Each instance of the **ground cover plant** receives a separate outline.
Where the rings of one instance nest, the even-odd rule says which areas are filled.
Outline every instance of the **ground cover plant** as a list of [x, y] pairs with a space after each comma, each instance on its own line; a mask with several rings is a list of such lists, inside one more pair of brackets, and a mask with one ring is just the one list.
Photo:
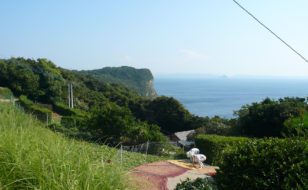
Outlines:
[[55, 133], [48, 129], [44, 128], [42, 124], [28, 115], [13, 107], [13, 104], [4, 103], [0, 103], [0, 189], [124, 189], [129, 187], [128, 183], [127, 170], [148, 161], [155, 161], [163, 159], [162, 157], [149, 156], [145, 156], [135, 153], [124, 152], [122, 169], [119, 162], [117, 149], [67, 138], [59, 133]]
[[194, 180], [187, 178], [186, 180], [178, 184], [177, 185], [175, 189], [176, 190], [217, 190], [217, 187], [213, 181], [207, 178], [198, 178]]

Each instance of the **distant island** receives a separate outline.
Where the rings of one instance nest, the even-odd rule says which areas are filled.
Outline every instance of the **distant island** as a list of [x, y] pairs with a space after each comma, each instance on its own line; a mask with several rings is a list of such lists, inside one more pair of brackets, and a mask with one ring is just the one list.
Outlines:
[[117, 83], [125, 85], [127, 87], [137, 93], [141, 96], [151, 98], [157, 97], [157, 94], [155, 90], [153, 85], [154, 81], [154, 77], [149, 69], [138, 69], [131, 67], [127, 66], [124, 66], [120, 67], [106, 67], [101, 69], [91, 70], [86, 70], [78, 71], [79, 73], [84, 74], [90, 75], [99, 80], [104, 82], [111, 83]]

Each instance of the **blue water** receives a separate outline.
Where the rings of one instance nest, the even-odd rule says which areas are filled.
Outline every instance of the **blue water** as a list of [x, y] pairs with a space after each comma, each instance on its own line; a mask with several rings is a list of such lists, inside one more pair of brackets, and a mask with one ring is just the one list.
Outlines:
[[192, 113], [199, 116], [207, 116], [212, 117], [216, 115], [221, 117], [230, 118], [234, 117], [233, 111], [240, 109], [242, 105], [251, 104], [249, 103], [262, 101], [264, 98], [269, 97], [275, 99], [286, 97], [308, 97], [308, 79], [233, 79], [228, 78], [210, 79], [193, 79], [155, 78], [155, 82], [154, 86], [158, 94], [176, 98], [178, 100]]

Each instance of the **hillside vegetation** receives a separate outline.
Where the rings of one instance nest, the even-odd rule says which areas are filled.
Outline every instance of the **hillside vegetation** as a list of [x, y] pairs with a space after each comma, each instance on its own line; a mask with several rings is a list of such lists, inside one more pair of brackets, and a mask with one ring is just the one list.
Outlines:
[[153, 86], [153, 83], [154, 79], [152, 74], [150, 70], [148, 69], [136, 69], [132, 67], [124, 66], [120, 67], [106, 67], [101, 69], [91, 70], [87, 70], [79, 71], [79, 73], [90, 75], [99, 80], [104, 82], [111, 83], [117, 83], [125, 85], [127, 87], [142, 96], [145, 97], [153, 98], [157, 96], [157, 94]]
[[[140, 96], [123, 85], [116, 83], [108, 83], [100, 81], [92, 76], [78, 73], [58, 67], [53, 63], [46, 59], [36, 59], [13, 58], [6, 60], [0, 59], [0, 86], [7, 87], [12, 90], [15, 96], [19, 96], [24, 95], [26, 98], [34, 103], [38, 102], [42, 105], [65, 117], [66, 121], [73, 122], [78, 133], [82, 136], [86, 133], [91, 140], [98, 141], [104, 141], [111, 138], [106, 136], [111, 126], [109, 124], [124, 123], [128, 123], [127, 127], [131, 129], [129, 133], [124, 133], [126, 129], [115, 129], [115, 134], [121, 135], [111, 139], [117, 139], [111, 143], [117, 144], [119, 140], [129, 144], [136, 143], [143, 143], [149, 140], [155, 140], [164, 141], [159, 131], [169, 134], [173, 132], [194, 129], [201, 125], [206, 119], [192, 115], [185, 109], [181, 103], [173, 98], [165, 97], [158, 97], [154, 99], [146, 98]], [[71, 81], [74, 86], [74, 109], [68, 108], [68, 85]], [[117, 116], [111, 118], [109, 122], [102, 123], [97, 121], [105, 116], [109, 111], [117, 114]], [[31, 108], [35, 107], [33, 104], [27, 101]], [[90, 123], [96, 123], [96, 126], [91, 125], [89, 129]], [[142, 138], [134, 138], [136, 135]], [[147, 77], [151, 78], [149, 73]], [[66, 128], [69, 126], [61, 126]], [[41, 110], [36, 108], [35, 110]]]
[[[28, 115], [23, 113], [10, 104], [6, 103], [0, 103], [0, 189], [102, 189], [124, 189], [129, 187], [127, 173], [124, 171], [146, 162], [151, 162], [163, 159], [165, 158], [161, 157], [149, 156], [145, 157], [141, 154], [124, 152], [123, 168], [121, 169], [119, 162], [117, 149], [112, 148], [66, 138], [61, 134], [53, 132], [47, 129], [38, 121]], [[111, 164], [106, 161], [111, 159]]]

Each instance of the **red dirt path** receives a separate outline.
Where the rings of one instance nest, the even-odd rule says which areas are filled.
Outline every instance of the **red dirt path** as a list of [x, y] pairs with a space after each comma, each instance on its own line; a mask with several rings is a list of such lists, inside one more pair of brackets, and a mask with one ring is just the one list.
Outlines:
[[163, 162], [156, 162], [142, 165], [135, 168], [131, 170], [132, 174], [130, 174], [134, 177], [140, 179], [136, 181], [136, 185], [140, 187], [140, 189], [151, 190], [167, 190], [167, 183], [168, 179], [167, 178], [178, 176], [184, 173], [190, 169], [179, 166], [166, 161], [161, 161]]

